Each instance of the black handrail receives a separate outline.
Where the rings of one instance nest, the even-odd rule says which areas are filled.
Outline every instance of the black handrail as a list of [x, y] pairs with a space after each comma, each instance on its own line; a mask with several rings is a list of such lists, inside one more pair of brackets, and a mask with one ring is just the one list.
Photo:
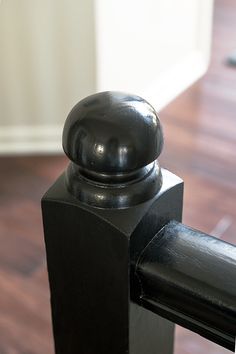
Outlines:
[[230, 350], [234, 351], [236, 328], [236, 247], [230, 244], [177, 222], [173, 221], [160, 230], [144, 250], [139, 259], [136, 271], [141, 284], [139, 297], [138, 301], [142, 306], [219, 344]]

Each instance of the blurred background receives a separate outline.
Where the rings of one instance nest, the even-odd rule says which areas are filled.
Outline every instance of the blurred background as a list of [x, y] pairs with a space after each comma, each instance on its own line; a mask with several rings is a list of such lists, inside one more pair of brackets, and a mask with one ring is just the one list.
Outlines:
[[[236, 123], [236, 68], [232, 54], [236, 48], [236, 1], [230, 0], [196, 0], [150, 0], [142, 1], [86, 0], [1, 0], [0, 5], [0, 235], [0, 354], [53, 354], [53, 349], [48, 284], [40, 205], [42, 195], [67, 166], [68, 160], [63, 155], [61, 145], [61, 133], [66, 116], [75, 103], [86, 95], [99, 91], [115, 89], [138, 94], [150, 101], [160, 114], [165, 136], [165, 147], [160, 159], [161, 165], [185, 180], [184, 223], [235, 244], [236, 240]], [[175, 354], [222, 354], [228, 351], [182, 328], [176, 327]]]

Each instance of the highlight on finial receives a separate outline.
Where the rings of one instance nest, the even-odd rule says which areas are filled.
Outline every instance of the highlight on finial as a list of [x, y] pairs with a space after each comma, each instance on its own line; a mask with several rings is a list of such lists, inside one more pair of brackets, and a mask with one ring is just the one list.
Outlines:
[[82, 201], [97, 207], [125, 207], [139, 203], [151, 197], [161, 188], [161, 173], [156, 161], [161, 152], [163, 145], [163, 135], [161, 125], [156, 112], [152, 106], [141, 97], [120, 92], [106, 91], [89, 96], [78, 103], [69, 114], [64, 126], [63, 137], [63, 148], [67, 156], [72, 162], [67, 171], [67, 179], [68, 189]]

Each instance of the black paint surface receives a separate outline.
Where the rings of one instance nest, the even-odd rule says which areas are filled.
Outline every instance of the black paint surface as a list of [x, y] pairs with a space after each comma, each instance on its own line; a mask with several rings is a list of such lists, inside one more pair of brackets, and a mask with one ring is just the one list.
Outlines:
[[53, 326], [56, 354], [173, 354], [173, 322], [178, 323], [233, 351], [236, 329], [236, 247], [180, 224], [182, 212], [183, 182], [176, 176], [158, 166], [156, 159], [162, 150], [163, 136], [159, 120], [155, 111], [146, 101], [139, 97], [116, 92], [102, 92], [88, 97], [77, 104], [68, 116], [63, 133], [63, 146], [67, 155], [72, 161], [68, 168], [43, 197], [42, 206], [51, 298]]
[[172, 219], [181, 221], [182, 211], [183, 182], [176, 176], [158, 166], [156, 159], [162, 150], [163, 136], [159, 120], [153, 107], [140, 97], [116, 92], [103, 92], [84, 99], [73, 108], [66, 121], [63, 134], [63, 146], [67, 155], [72, 161], [68, 168], [43, 197], [42, 203], [47, 260], [50, 288], [54, 337], [56, 354], [173, 354], [174, 324], [132, 302], [134, 295], [139, 289], [135, 284], [134, 266], [140, 253], [160, 229]]
[[162, 170], [165, 182], [160, 191], [153, 199], [133, 207], [122, 209], [96, 208], [82, 203], [71, 195], [66, 188], [65, 173], [60, 177], [44, 196], [42, 203], [45, 237], [50, 288], [53, 326], [56, 354], [157, 354], [173, 354], [174, 324], [133, 303], [133, 267], [141, 250], [145, 247], [159, 229], [173, 218], [181, 220], [182, 204], [182, 181], [168, 171]]
[[141, 97], [120, 92], [107, 91], [92, 95], [80, 101], [71, 111], [65, 123], [63, 134], [63, 148], [69, 159], [82, 168], [92, 173], [117, 174], [129, 173], [137, 170], [149, 164], [158, 158], [161, 152], [163, 144], [163, 136], [159, 119], [156, 112], [152, 106]]
[[233, 351], [235, 346], [236, 322], [236, 247], [213, 237], [192, 229], [177, 222], [172, 221], [163, 228], [153, 239], [141, 255], [137, 267], [137, 272], [141, 283], [140, 302], [144, 307], [189, 329], [194, 331], [211, 340]]

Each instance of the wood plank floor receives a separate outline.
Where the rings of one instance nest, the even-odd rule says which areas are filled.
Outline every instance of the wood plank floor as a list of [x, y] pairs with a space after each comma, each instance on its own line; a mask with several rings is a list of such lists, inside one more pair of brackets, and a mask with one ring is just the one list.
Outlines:
[[[236, 196], [236, 69], [225, 66], [225, 58], [236, 47], [236, 2], [232, 0], [216, 0], [213, 36], [213, 54], [209, 70], [206, 76], [189, 89], [171, 104], [160, 114], [165, 134], [165, 149], [161, 158], [161, 164], [183, 178], [185, 182], [184, 223], [220, 237], [232, 243], [236, 243], [236, 210], [235, 206]], [[67, 165], [67, 158], [60, 156], [39, 156], [35, 157], [0, 157], [0, 335], [0, 354], [53, 354], [53, 348], [50, 314], [48, 283], [46, 269], [40, 206], [40, 200], [44, 192]], [[204, 339], [177, 326], [175, 354], [222, 354], [228, 352]]]

